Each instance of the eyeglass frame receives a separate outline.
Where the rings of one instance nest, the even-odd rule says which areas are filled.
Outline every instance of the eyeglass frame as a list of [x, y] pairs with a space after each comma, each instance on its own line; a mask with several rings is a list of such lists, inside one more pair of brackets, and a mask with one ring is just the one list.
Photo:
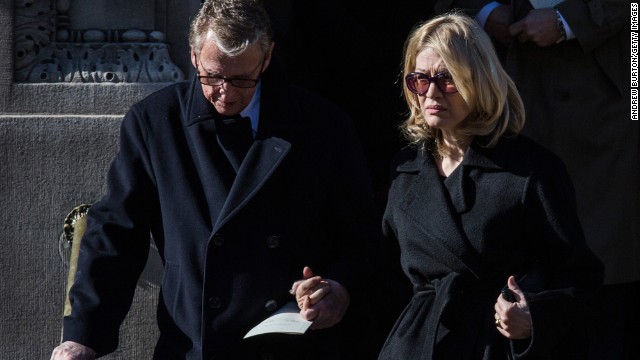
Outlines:
[[[252, 72], [256, 70], [254, 69], [260, 68], [260, 72], [255, 79], [251, 79], [234, 77], [226, 77], [218, 75], [200, 75], [198, 66], [199, 62], [196, 56], [196, 63], [198, 72], [197, 77], [199, 81], [202, 85], [211, 86], [223, 86], [226, 82], [235, 87], [244, 89], [255, 88], [261, 78], [265, 61], [264, 57], [258, 67], [254, 68]], [[239, 86], [233, 83], [235, 80], [244, 81], [249, 81], [253, 82], [253, 86]], [[208, 79], [217, 79], [223, 81], [219, 84], [209, 84], [202, 81], [203, 78]]]
[[[451, 75], [448, 71], [444, 71], [438, 73], [431, 77], [424, 73], [418, 72], [414, 72], [410, 73], [405, 76], [405, 84], [410, 91], [415, 94], [421, 96], [427, 93], [432, 83], [435, 83], [436, 87], [443, 93], [448, 94], [459, 92], [458, 91], [457, 87], [453, 81]], [[417, 76], [422, 76], [422, 79], [426, 79], [428, 82], [427, 88], [424, 92], [420, 93], [417, 88], [410, 82]], [[441, 87], [441, 86], [437, 81], [443, 79], [450, 79], [454, 83], [455, 89], [454, 91], [447, 91]]]

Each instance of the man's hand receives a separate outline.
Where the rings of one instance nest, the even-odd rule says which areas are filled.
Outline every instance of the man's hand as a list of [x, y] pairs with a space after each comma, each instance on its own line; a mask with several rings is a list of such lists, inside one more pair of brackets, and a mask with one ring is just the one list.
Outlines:
[[502, 44], [508, 46], [511, 39], [511, 35], [509, 31], [510, 19], [511, 15], [509, 5], [504, 4], [495, 8], [488, 17], [485, 24], [485, 31], [492, 37]]
[[529, 12], [526, 17], [517, 22], [513, 23], [509, 28], [510, 35], [517, 38], [519, 42], [523, 43], [528, 42], [532, 42], [541, 47], [549, 46], [554, 44], [561, 39], [562, 35], [558, 29], [557, 24], [557, 18], [555, 9], [551, 8], [542, 8], [540, 9], [535, 9]]
[[50, 360], [95, 360], [95, 351], [88, 347], [78, 343], [70, 341], [65, 341], [54, 349]]
[[345, 314], [350, 302], [350, 296], [345, 288], [339, 283], [330, 279], [324, 279], [319, 276], [315, 276], [309, 267], [303, 268], [303, 279], [295, 281], [290, 292], [295, 296], [303, 319], [313, 321], [311, 329], [319, 329], [328, 328], [340, 322]]

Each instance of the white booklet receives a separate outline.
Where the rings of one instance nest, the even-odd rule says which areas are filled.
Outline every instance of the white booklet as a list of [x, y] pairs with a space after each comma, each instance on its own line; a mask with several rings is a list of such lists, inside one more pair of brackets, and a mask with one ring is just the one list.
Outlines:
[[290, 302], [285, 305], [274, 314], [251, 329], [244, 337], [245, 339], [256, 335], [271, 333], [300, 334], [305, 333], [312, 323], [312, 321], [304, 320], [300, 315], [300, 310], [295, 302]]
[[565, 0], [529, 0], [532, 5], [535, 9], [544, 8], [548, 8], [553, 7], [558, 4], [564, 1]]

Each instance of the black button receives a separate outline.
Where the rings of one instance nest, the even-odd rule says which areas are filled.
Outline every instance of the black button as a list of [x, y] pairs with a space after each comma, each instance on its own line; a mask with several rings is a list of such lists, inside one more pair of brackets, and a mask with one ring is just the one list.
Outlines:
[[216, 233], [213, 237], [212, 242], [217, 246], [221, 246], [224, 242], [225, 240], [223, 235], [219, 233]]
[[209, 307], [213, 309], [217, 309], [221, 307], [222, 303], [220, 298], [216, 296], [212, 296], [214, 297], [210, 297], [208, 301]]
[[278, 247], [280, 243], [280, 240], [278, 236], [275, 235], [271, 235], [267, 237], [267, 245], [269, 248], [274, 249]]
[[278, 306], [278, 304], [276, 300], [270, 299], [272, 300], [268, 300], [265, 304], [265, 309], [270, 312], [272, 312], [276, 310]]
[[271, 353], [264, 353], [262, 354], [261, 355], [260, 360], [274, 360], [275, 358], [273, 354]]

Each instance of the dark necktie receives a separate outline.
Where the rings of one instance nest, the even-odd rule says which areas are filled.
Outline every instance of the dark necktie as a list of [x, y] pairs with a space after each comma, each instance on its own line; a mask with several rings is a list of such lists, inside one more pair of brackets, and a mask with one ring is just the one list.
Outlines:
[[216, 130], [219, 144], [222, 147], [237, 173], [237, 171], [253, 141], [253, 135], [250, 118], [237, 115], [233, 117], [216, 119]]

